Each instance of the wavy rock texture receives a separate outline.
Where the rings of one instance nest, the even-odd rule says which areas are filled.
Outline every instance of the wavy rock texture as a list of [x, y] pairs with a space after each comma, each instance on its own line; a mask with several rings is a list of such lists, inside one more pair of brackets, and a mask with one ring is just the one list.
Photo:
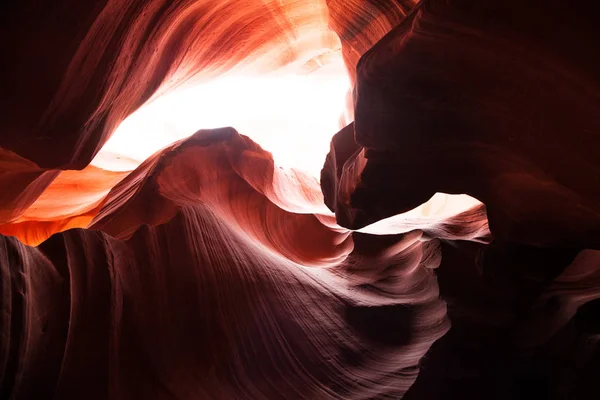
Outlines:
[[[3, 57], [0, 129], [0, 399], [117, 399], [412, 399], [485, 398], [596, 399], [600, 361], [600, 185], [600, 75], [600, 13], [592, 3], [443, 0], [407, 1], [127, 0], [56, 2], [23, 1], [0, 6], [0, 34]], [[343, 56], [354, 91], [345, 117], [355, 119], [334, 136], [319, 181], [305, 172], [277, 167], [271, 154], [233, 128], [205, 129], [159, 150], [141, 163], [99, 150], [122, 121], [142, 105], [182, 87], [231, 73], [265, 74], [283, 68], [304, 73], [317, 68], [335, 54]], [[89, 164], [98, 155], [115, 170]]]
[[[357, 68], [355, 139], [363, 150], [345, 168], [356, 172], [346, 174], [339, 186], [349, 199], [335, 209], [344, 226], [361, 227], [375, 220], [409, 210], [438, 192], [469, 194], [485, 203], [494, 234], [499, 239], [535, 245], [557, 245], [566, 243], [599, 248], [600, 186], [594, 183], [598, 174], [599, 123], [596, 116], [599, 108], [598, 45], [587, 40], [595, 32], [598, 13], [583, 6], [548, 5], [542, 16], [533, 5], [514, 10], [511, 1], [493, 1], [480, 5], [467, 1], [429, 1], [405, 19], [363, 56]], [[565, 28], [559, 32], [553, 28], [559, 24]]]

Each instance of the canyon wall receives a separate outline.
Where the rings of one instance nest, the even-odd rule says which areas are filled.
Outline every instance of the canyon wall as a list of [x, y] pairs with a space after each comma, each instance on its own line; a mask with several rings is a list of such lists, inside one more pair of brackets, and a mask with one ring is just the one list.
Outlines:
[[[117, 0], [82, 2], [59, 0], [52, 2], [21, 1], [0, 6], [2, 55], [0, 138], [0, 258], [1, 284], [0, 399], [117, 399], [386, 399], [509, 398], [596, 399], [595, 379], [600, 371], [600, 119], [600, 10], [592, 2], [428, 0], [279, 1]], [[122, 121], [142, 106], [180, 88], [231, 73], [318, 69], [335, 52], [342, 56], [352, 85], [345, 116], [352, 120], [333, 137], [319, 180], [300, 170], [279, 168], [271, 154], [235, 128], [203, 129], [158, 151], [139, 164], [113, 155], [114, 170], [90, 164]]]

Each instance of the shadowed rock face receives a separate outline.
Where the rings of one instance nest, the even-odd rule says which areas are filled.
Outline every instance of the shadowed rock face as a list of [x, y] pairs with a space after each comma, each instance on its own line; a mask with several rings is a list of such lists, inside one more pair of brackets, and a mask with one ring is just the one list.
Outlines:
[[[600, 359], [600, 180], [600, 10], [590, 2], [438, 1], [288, 1], [120, 0], [77, 2], [21, 2], [0, 5], [2, 55], [0, 146], [0, 399], [382, 399], [389, 398], [422, 399], [596, 399]], [[111, 171], [89, 164], [122, 121], [144, 104], [191, 82], [206, 81], [232, 71], [250, 70], [258, 74], [285, 68], [318, 68], [334, 50], [342, 53], [354, 89], [346, 115], [355, 119], [334, 136], [319, 181], [303, 171], [278, 168], [271, 154], [235, 128], [203, 129], [160, 150], [141, 163]]]

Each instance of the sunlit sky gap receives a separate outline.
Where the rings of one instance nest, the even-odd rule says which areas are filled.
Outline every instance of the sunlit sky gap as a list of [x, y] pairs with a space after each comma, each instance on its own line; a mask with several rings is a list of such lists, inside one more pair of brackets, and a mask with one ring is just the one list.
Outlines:
[[[111, 153], [132, 159], [139, 163], [160, 149], [199, 130], [229, 126], [248, 136], [272, 154], [277, 165], [286, 168], [301, 169], [318, 178], [332, 137], [342, 127], [340, 121], [345, 109], [345, 99], [351, 85], [340, 52], [333, 57], [328, 57], [328, 63], [310, 73], [294, 73], [288, 69], [261, 75], [239, 75], [231, 73], [203, 83], [171, 92], [142, 107], [123, 121], [103, 148], [101, 153]], [[120, 168], [101, 154], [92, 163], [97, 166], [114, 170]]]

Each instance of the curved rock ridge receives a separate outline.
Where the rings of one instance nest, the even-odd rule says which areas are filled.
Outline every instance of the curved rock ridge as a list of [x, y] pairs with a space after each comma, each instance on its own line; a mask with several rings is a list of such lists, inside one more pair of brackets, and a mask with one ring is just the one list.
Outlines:
[[[229, 223], [250, 237], [287, 258], [303, 265], [338, 265], [352, 250], [351, 232], [337, 225], [330, 211], [325, 207], [318, 182], [310, 176], [299, 171], [287, 170], [276, 167], [270, 154], [231, 127], [213, 130], [202, 130], [154, 155], [114, 187], [108, 195], [102, 208], [89, 228], [101, 230], [117, 238], [129, 238], [142, 224], [159, 225], [171, 219], [181, 207], [202, 203]], [[437, 238], [487, 240], [489, 234], [485, 212], [477, 201], [464, 206], [459, 202], [459, 209], [450, 209], [450, 215], [434, 215], [428, 219], [422, 209], [402, 216], [401, 220], [391, 219], [366, 228], [367, 232], [382, 235], [404, 233], [419, 229]], [[437, 208], [443, 211], [449, 204], [443, 204]]]
[[361, 56], [399, 23], [414, 8], [418, 1], [414, 0], [399, 0], [395, 1], [383, 0], [353, 0], [349, 1], [335, 0], [326, 0], [329, 12], [330, 20], [329, 24], [332, 29], [339, 36], [342, 43], [343, 56], [353, 84], [356, 80], [356, 72], [355, 68]]
[[128, 238], [143, 224], [156, 225], [168, 221], [183, 207], [200, 203], [208, 207], [231, 226], [247, 235], [255, 242], [264, 245], [289, 259], [305, 265], [337, 263], [353, 248], [348, 237], [350, 232], [341, 228], [333, 229], [323, 224], [314, 213], [325, 212], [320, 218], [332, 220], [326, 208], [319, 205], [320, 195], [318, 183], [299, 173], [289, 175], [284, 171], [275, 167], [271, 156], [248, 138], [240, 135], [232, 127], [222, 129], [201, 131], [157, 154], [131, 173], [109, 193], [106, 203], [91, 225], [91, 229], [98, 229], [118, 238]]
[[[344, 140], [354, 140], [361, 151], [350, 154], [340, 149], [343, 158], [352, 157], [352, 161], [336, 162], [345, 172], [339, 176], [338, 194], [325, 193], [341, 224], [354, 229], [416, 207], [437, 192], [471, 195], [485, 203], [493, 234], [499, 239], [540, 246], [564, 245], [600, 248], [600, 186], [595, 184], [599, 171], [600, 126], [597, 116], [600, 107], [599, 46], [588, 41], [597, 31], [598, 13], [582, 1], [575, 7], [552, 3], [540, 14], [535, 2], [515, 10], [511, 1], [472, 2], [431, 0], [424, 2], [364, 55], [357, 66], [354, 133]], [[344, 150], [355, 145], [344, 144]]]
[[[26, 244], [37, 245], [55, 233], [71, 228], [86, 227], [102, 230], [118, 238], [126, 238], [142, 224], [156, 225], [168, 221], [180, 206], [199, 202], [212, 202], [226, 214], [231, 222], [240, 223], [240, 228], [260, 232], [264, 230], [288, 230], [286, 251], [305, 253], [327, 245], [331, 240], [347, 248], [349, 230], [338, 225], [332, 213], [325, 205], [319, 182], [309, 174], [299, 170], [281, 168], [276, 166], [271, 155], [247, 137], [239, 135], [232, 127], [213, 130], [203, 130], [156, 153], [133, 171], [107, 171], [90, 165], [81, 171], [60, 171], [46, 170], [46, 174], [55, 172], [58, 176], [39, 193], [39, 197], [26, 208], [14, 210], [22, 213], [11, 220], [7, 218], [0, 228], [0, 233], [17, 237]], [[363, 228], [361, 232], [382, 235], [403, 233], [418, 228], [436, 238], [455, 239], [489, 240], [489, 231], [484, 207], [477, 201], [469, 197], [438, 194], [426, 203], [408, 212]], [[307, 241], [302, 226], [313, 226], [321, 240]], [[288, 222], [304, 220], [300, 227], [288, 228]], [[253, 206], [267, 207], [260, 215], [255, 215]], [[64, 193], [69, 193], [68, 200], [61, 199]], [[345, 249], [337, 257], [345, 257]], [[290, 214], [300, 214], [291, 219]], [[12, 207], [19, 203], [13, 200]]]
[[[1, 147], [15, 152], [44, 168], [83, 168], [89, 163], [121, 121], [148, 100], [189, 81], [207, 79], [235, 68], [255, 71], [267, 71], [293, 62], [303, 64], [327, 49], [339, 48], [339, 38], [327, 28], [327, 7], [320, 0], [298, 1], [228, 0], [219, 2], [190, 0], [175, 2], [160, 0], [111, 0], [95, 2], [75, 7], [68, 1], [33, 7], [27, 1], [14, 6], [3, 27], [3, 39], [7, 44], [7, 57], [14, 60], [6, 76], [18, 77], [7, 84], [6, 109], [16, 113], [3, 119]], [[20, 67], [29, 70], [42, 62], [46, 67], [44, 75], [31, 74], [26, 85], [38, 88], [34, 101], [21, 90]], [[80, 20], [68, 29], [39, 20], [50, 20], [52, 16]], [[44, 149], [60, 145], [61, 151], [49, 152]]]
[[[203, 398], [303, 397], [308, 398], [366, 398], [403, 395], [418, 376], [419, 362], [434, 341], [447, 332], [449, 324], [433, 270], [440, 262], [440, 244], [408, 225], [403, 228], [411, 232], [394, 236], [355, 234], [336, 225], [322, 200], [319, 183], [306, 174], [275, 168], [271, 155], [230, 127], [216, 130], [204, 130], [156, 154], [119, 182], [102, 200], [102, 206], [91, 226], [93, 230], [71, 230], [53, 236], [34, 249], [9, 238], [3, 240], [3, 282], [5, 327], [2, 392], [24, 399], [54, 393], [57, 398], [75, 398], [91, 392], [99, 398], [166, 397], [168, 392], [184, 399], [192, 392]], [[138, 334], [149, 329], [155, 333], [139, 342]], [[49, 374], [43, 369], [51, 365], [61, 374]], [[187, 370], [183, 376], [172, 376], [175, 370]], [[208, 339], [217, 333], [221, 344]], [[230, 371], [234, 361], [239, 372]], [[181, 310], [173, 316], [173, 306]]]
[[[600, 141], [600, 8], [589, 1], [435, 0], [223, 0], [120, 0], [35, 2], [26, 0], [0, 6], [0, 40], [5, 61], [0, 81], [0, 307], [0, 398], [14, 399], [442, 399], [596, 399], [600, 362]], [[139, 109], [181, 89], [226, 76], [260, 76], [283, 70], [308, 75], [342, 55], [352, 87], [322, 170], [320, 180], [301, 170], [279, 168], [271, 153], [233, 128], [201, 129], [137, 161], [103, 146], [123, 121]]]
[[[259, 163], [257, 146], [231, 129], [213, 131], [203, 131], [142, 165], [147, 173], [130, 192], [117, 186], [110, 194], [94, 226], [125, 239], [117, 239], [94, 230], [72, 230], [52, 236], [37, 247], [27, 247], [15, 239], [2, 237], [3, 332], [1, 393], [19, 398], [50, 396], [61, 398], [170, 398], [366, 398], [403, 395], [417, 377], [420, 360], [434, 341], [446, 332], [449, 325], [433, 271], [440, 262], [440, 245], [417, 231], [395, 236], [376, 236], [332, 231], [310, 214], [293, 214], [281, 209], [243, 179], [234, 180], [231, 163], [247, 156]], [[174, 182], [170, 174], [192, 167], [195, 162], [202, 172], [196, 179]], [[144, 212], [143, 201], [161, 208], [162, 214]], [[201, 162], [222, 163], [210, 173]], [[323, 265], [327, 260], [330, 270], [305, 267]], [[247, 204], [245, 209], [236, 204], [237, 199]], [[232, 189], [238, 195], [223, 197]]]
[[13, 209], [10, 216], [3, 218], [4, 223], [0, 225], [0, 233], [6, 236], [16, 236], [24, 243], [36, 245], [49, 238], [52, 234], [72, 228], [84, 227], [88, 226], [101, 208], [110, 189], [126, 176], [128, 172], [120, 172], [106, 171], [93, 166], [89, 166], [81, 171], [51, 171], [41, 172], [40, 181], [49, 176], [51, 177], [45, 181], [52, 182], [44, 185], [44, 189], [38, 197], [34, 194], [29, 197], [30, 191], [23, 192], [23, 201], [35, 199], [31, 204], [22, 208]]
[[[58, 1], [51, 6], [18, 2], [3, 17], [2, 35], [6, 58], [11, 59], [5, 75], [14, 77], [3, 82], [2, 107], [6, 111], [0, 120], [2, 132], [0, 139], [3, 163], [2, 185], [16, 189], [0, 195], [0, 224], [16, 223], [59, 173], [55, 170], [83, 169], [89, 164], [122, 121], [140, 107], [174, 91], [222, 76], [256, 76], [281, 70], [305, 74], [320, 68], [340, 51], [342, 44], [334, 31], [347, 30], [362, 45], [353, 44], [354, 61], [347, 61], [348, 70], [352, 72], [359, 56], [396, 23], [408, 7], [386, 1], [328, 5], [325, 1], [266, 1], [260, 0], [215, 2], [191, 0], [174, 3], [161, 0], [111, 0], [74, 6], [66, 1]], [[71, 221], [45, 227], [43, 233], [20, 235], [30, 244], [38, 243], [53, 232], [69, 227], [85, 227], [88, 219], [71, 214]], [[101, 169], [132, 171], [138, 163], [123, 162], [123, 155], [102, 153], [96, 158]], [[371, 33], [359, 35], [358, 31], [375, 20], [382, 21]], [[46, 22], [55, 18], [66, 21], [69, 29]], [[351, 121], [353, 107], [349, 102], [345, 122]], [[34, 73], [32, 69], [41, 64], [45, 65], [44, 74]], [[25, 87], [36, 89], [34, 98], [21, 88]], [[4, 227], [3, 232], [18, 234], [15, 227]], [[10, 161], [14, 157], [23, 157], [22, 163]], [[137, 147], [131, 142], [125, 146]]]

